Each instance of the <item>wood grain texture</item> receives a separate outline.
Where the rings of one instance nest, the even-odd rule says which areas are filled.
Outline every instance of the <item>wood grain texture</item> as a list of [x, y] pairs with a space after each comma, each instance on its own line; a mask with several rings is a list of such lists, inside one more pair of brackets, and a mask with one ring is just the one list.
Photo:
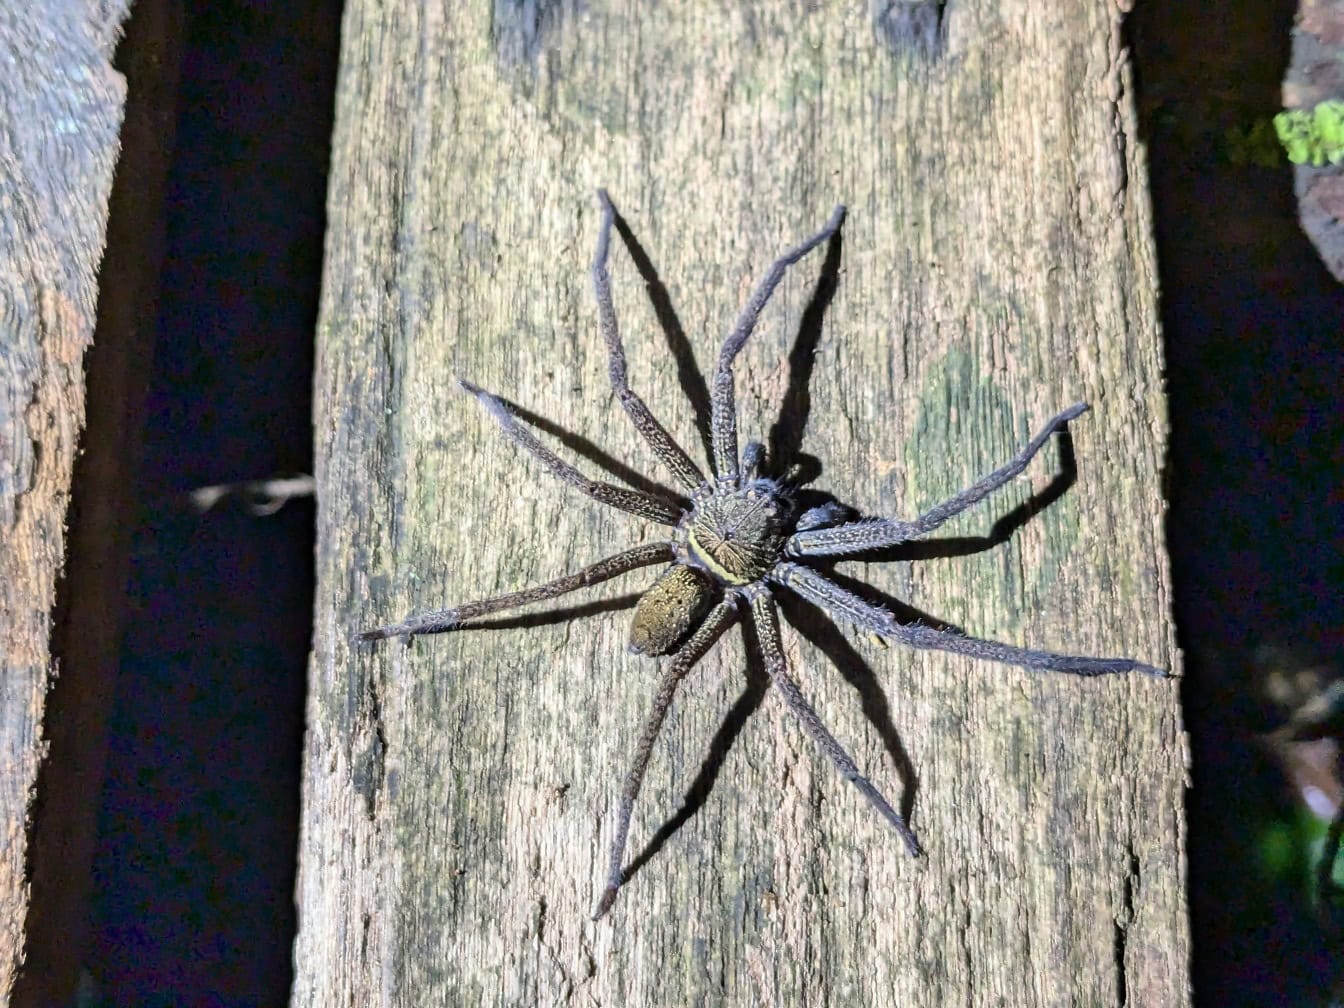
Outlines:
[[[670, 715], [633, 822], [632, 858], [675, 814], [725, 736], [732, 738], [705, 800], [628, 882], [609, 918], [592, 924], [618, 791], [658, 670], [626, 652], [624, 612], [356, 648], [348, 635], [406, 614], [541, 582], [660, 532], [566, 491], [510, 446], [452, 376], [495, 390], [651, 474], [655, 470], [610, 393], [587, 270], [597, 230], [596, 186], [606, 185], [653, 263], [702, 366], [769, 261], [848, 203], [837, 283], [816, 346], [794, 356], [811, 370], [802, 447], [824, 465], [819, 485], [865, 512], [913, 515], [1007, 459], [1056, 409], [1083, 398], [1095, 409], [1073, 425], [1076, 483], [1001, 545], [975, 553], [842, 570], [968, 631], [1017, 643], [1175, 665], [1160, 483], [1166, 420], [1148, 204], [1115, 5], [1089, 0], [952, 5], [946, 54], [934, 65], [891, 55], [860, 4], [553, 4], [524, 26], [508, 21], [513, 5], [402, 9], [353, 0], [346, 9], [318, 358], [319, 580], [306, 761], [294, 1004], [683, 1005], [1185, 1004], [1188, 999], [1183, 810], [1184, 754], [1176, 681], [1054, 677], [874, 644], [846, 628], [829, 635], [796, 604], [806, 635], [785, 627], [786, 650], [806, 694], [875, 783], [911, 808], [929, 857], [916, 862], [745, 667], [735, 632], [691, 674]], [[820, 251], [792, 271], [738, 365], [743, 439], [766, 434], [790, 382], [790, 353], [823, 267]], [[635, 388], [697, 458], [702, 448], [664, 333], [624, 245], [615, 249], [612, 278]], [[1053, 447], [1021, 480], [947, 527], [946, 537], [981, 537], [1059, 472]], [[639, 591], [653, 576], [632, 575], [573, 603]]]
[[28, 901], [26, 870], [33, 789], [43, 752], [44, 699], [56, 671], [50, 649], [52, 605], [65, 558], [65, 523], [77, 443], [84, 419], [84, 354], [93, 335], [97, 295], [96, 272], [102, 252], [124, 97], [124, 83], [109, 62], [128, 3], [107, 2], [4, 6], [0, 11], [0, 108], [5, 122], [0, 132], [0, 640], [3, 644], [0, 697], [0, 1003], [6, 1005], [23, 957]]

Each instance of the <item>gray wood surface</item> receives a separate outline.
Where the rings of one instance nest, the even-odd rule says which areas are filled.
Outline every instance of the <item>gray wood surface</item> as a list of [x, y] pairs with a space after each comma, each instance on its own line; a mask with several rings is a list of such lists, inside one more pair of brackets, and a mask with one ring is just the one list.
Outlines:
[[4, 642], [0, 678], [0, 1004], [7, 1004], [24, 952], [28, 907], [27, 866], [34, 787], [44, 750], [43, 712], [47, 692], [57, 672], [49, 649], [56, 587], [65, 559], [65, 527], [73, 466], [85, 408], [84, 355], [94, 332], [98, 265], [102, 253], [124, 98], [124, 83], [109, 62], [128, 3], [106, 2], [0, 6], [0, 224], [0, 642]]
[[[553, 4], [524, 24], [515, 5], [409, 8], [352, 0], [345, 15], [316, 385], [320, 515], [315, 639], [306, 752], [294, 1004], [683, 1005], [1179, 1005], [1188, 1002], [1183, 799], [1185, 753], [1176, 683], [1126, 675], [1090, 681], [884, 647], [790, 607], [804, 630], [784, 633], [803, 690], [877, 784], [908, 807], [929, 854], [917, 862], [746, 669], [736, 632], [699, 666], [675, 702], [635, 814], [630, 858], [671, 822], [707, 765], [716, 774], [705, 798], [630, 880], [608, 919], [592, 923], [620, 784], [658, 669], [624, 651], [629, 616], [602, 608], [575, 619], [355, 647], [352, 631], [552, 578], [659, 532], [575, 495], [510, 446], [452, 377], [470, 378], [657, 477], [608, 387], [588, 273], [598, 219], [593, 189], [606, 185], [650, 259], [702, 367], [770, 259], [848, 203], [836, 285], [814, 345], [791, 354], [824, 266], [819, 252], [792, 271], [737, 370], [743, 438], [766, 434], [799, 371], [808, 378], [801, 447], [823, 463], [818, 485], [865, 512], [913, 515], [1005, 460], [1056, 409], [1083, 398], [1095, 409], [1073, 425], [1076, 481], [997, 546], [843, 571], [968, 631], [1017, 643], [1176, 665], [1160, 483], [1166, 423], [1148, 200], [1116, 5], [1098, 0], [949, 5], [948, 50], [936, 64], [891, 53], [864, 4]], [[636, 388], [698, 458], [703, 450], [667, 338], [625, 245], [616, 245], [612, 276]], [[982, 537], [1033, 495], [1059, 487], [1060, 455], [1053, 446], [1013, 485], [949, 526], [943, 538]], [[574, 605], [639, 592], [652, 573], [571, 598]]]

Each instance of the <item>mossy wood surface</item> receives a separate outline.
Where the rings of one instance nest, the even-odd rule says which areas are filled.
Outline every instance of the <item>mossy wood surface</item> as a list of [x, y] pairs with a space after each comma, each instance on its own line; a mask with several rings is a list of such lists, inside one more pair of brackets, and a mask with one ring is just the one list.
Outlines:
[[[1077, 477], [1062, 495], [1057, 443], [1019, 480], [936, 535], [946, 543], [890, 564], [841, 564], [842, 572], [972, 633], [1060, 650], [1176, 664], [1161, 485], [1166, 420], [1148, 201], [1117, 6], [1098, 0], [950, 5], [948, 53], [933, 63], [891, 53], [861, 4], [543, 4], [540, 21], [517, 25], [512, 3], [410, 7], [351, 0], [345, 16], [316, 386], [320, 516], [315, 640], [306, 759], [295, 1005], [1184, 1005], [1188, 996], [1179, 683], [1126, 675], [1087, 681], [883, 646], [790, 604], [787, 650], [807, 695], [878, 786], [907, 808], [929, 854], [917, 862], [748, 670], [736, 630], [692, 673], [673, 707], [635, 815], [629, 861], [664, 827], [665, 840], [628, 882], [608, 919], [593, 924], [620, 783], [657, 678], [657, 665], [624, 652], [629, 614], [593, 602], [637, 594], [655, 574], [637, 573], [553, 606], [590, 607], [571, 621], [490, 619], [498, 626], [397, 644], [351, 645], [350, 633], [421, 611], [542, 582], [661, 532], [565, 489], [509, 443], [452, 378], [474, 380], [655, 478], [663, 478], [611, 396], [588, 272], [598, 225], [594, 188], [606, 185], [650, 260], [702, 369], [769, 261], [848, 203], [835, 290], [815, 331], [806, 311], [824, 274], [824, 248], [790, 272], [738, 368], [742, 437], [764, 438], [788, 397], [804, 451], [822, 461], [818, 485], [866, 513], [913, 515], [1006, 460], [1057, 409], [1082, 398], [1095, 408], [1072, 426]], [[614, 242], [612, 278], [635, 388], [698, 458], [704, 450], [668, 338], [624, 243]], [[994, 546], [963, 550], [1036, 495], [1058, 497]], [[571, 442], [559, 448], [594, 478], [605, 474]]]
[[[111, 68], [111, 58], [127, 4], [110, 0], [104, 3], [0, 4], [0, 222], [0, 912], [0, 1005], [8, 1005], [28, 940], [32, 807], [38, 771], [52, 732], [43, 722], [47, 696], [58, 671], [50, 647], [56, 587], [66, 559], [66, 520], [78, 441], [85, 417], [84, 357], [94, 333], [99, 271], [125, 94], [123, 78]], [[51, 839], [56, 848], [70, 841], [60, 830]]]

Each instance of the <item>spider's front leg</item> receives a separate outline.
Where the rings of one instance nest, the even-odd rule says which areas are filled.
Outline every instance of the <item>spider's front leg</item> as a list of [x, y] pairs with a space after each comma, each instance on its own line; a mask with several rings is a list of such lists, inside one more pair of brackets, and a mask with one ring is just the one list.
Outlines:
[[641, 787], [651, 753], [679, 684], [684, 677], [733, 622], [736, 612], [733, 602], [724, 599], [716, 605], [678, 651], [661, 680], [651, 709], [636, 745], [634, 758], [623, 787], [611, 849], [607, 885], [592, 916], [595, 921], [610, 909], [624, 880], [623, 861], [633, 807]]
[[714, 471], [720, 483], [734, 488], [739, 485], [739, 469], [735, 389], [733, 370], [734, 360], [753, 331], [761, 312], [782, 279], [787, 269], [823, 241], [829, 239], [839, 228], [845, 216], [845, 207], [841, 205], [835, 208], [830, 219], [821, 231], [786, 252], [773, 263], [745, 306], [734, 328], [725, 340], [720, 351], [712, 386], [712, 412], [711, 429]]
[[912, 521], [889, 518], [868, 518], [830, 527], [797, 532], [787, 541], [785, 553], [793, 557], [824, 556], [849, 554], [891, 546], [916, 539], [936, 529], [951, 518], [982, 500], [1020, 474], [1053, 434], [1089, 409], [1087, 403], [1077, 403], [1053, 417], [1010, 461], [951, 498], [935, 506]]
[[639, 395], [632, 390], [628, 382], [627, 365], [612, 298], [607, 264], [611, 230], [616, 218], [616, 211], [605, 189], [599, 189], [597, 194], [601, 210], [601, 221], [597, 246], [591, 270], [598, 309], [599, 326], [608, 354], [608, 372], [613, 391], [635, 427], [660, 460], [687, 490], [694, 491], [704, 483], [704, 475], [652, 413]]
[[777, 606], [767, 587], [758, 587], [751, 593], [751, 613], [767, 670], [774, 685], [804, 729], [833, 762], [841, 775], [852, 783], [902, 837], [910, 854], [917, 857], [921, 854], [921, 848], [911, 828], [880, 792], [858, 769], [851, 757], [829, 731], [790, 675], [780, 640]]

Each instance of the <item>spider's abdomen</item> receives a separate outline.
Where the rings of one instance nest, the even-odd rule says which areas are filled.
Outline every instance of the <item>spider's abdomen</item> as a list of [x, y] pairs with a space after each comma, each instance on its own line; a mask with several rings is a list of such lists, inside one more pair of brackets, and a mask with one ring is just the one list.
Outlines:
[[665, 655], [701, 620], [713, 599], [712, 586], [704, 576], [692, 568], [679, 564], [672, 564], [641, 597], [635, 609], [628, 648], [633, 654]]
[[766, 480], [757, 480], [742, 490], [725, 494], [716, 494], [699, 503], [687, 517], [682, 529], [689, 561], [712, 575], [723, 584], [738, 586], [758, 581], [770, 572], [779, 560], [786, 536], [786, 520], [792, 509], [791, 501], [778, 494], [776, 485]]

